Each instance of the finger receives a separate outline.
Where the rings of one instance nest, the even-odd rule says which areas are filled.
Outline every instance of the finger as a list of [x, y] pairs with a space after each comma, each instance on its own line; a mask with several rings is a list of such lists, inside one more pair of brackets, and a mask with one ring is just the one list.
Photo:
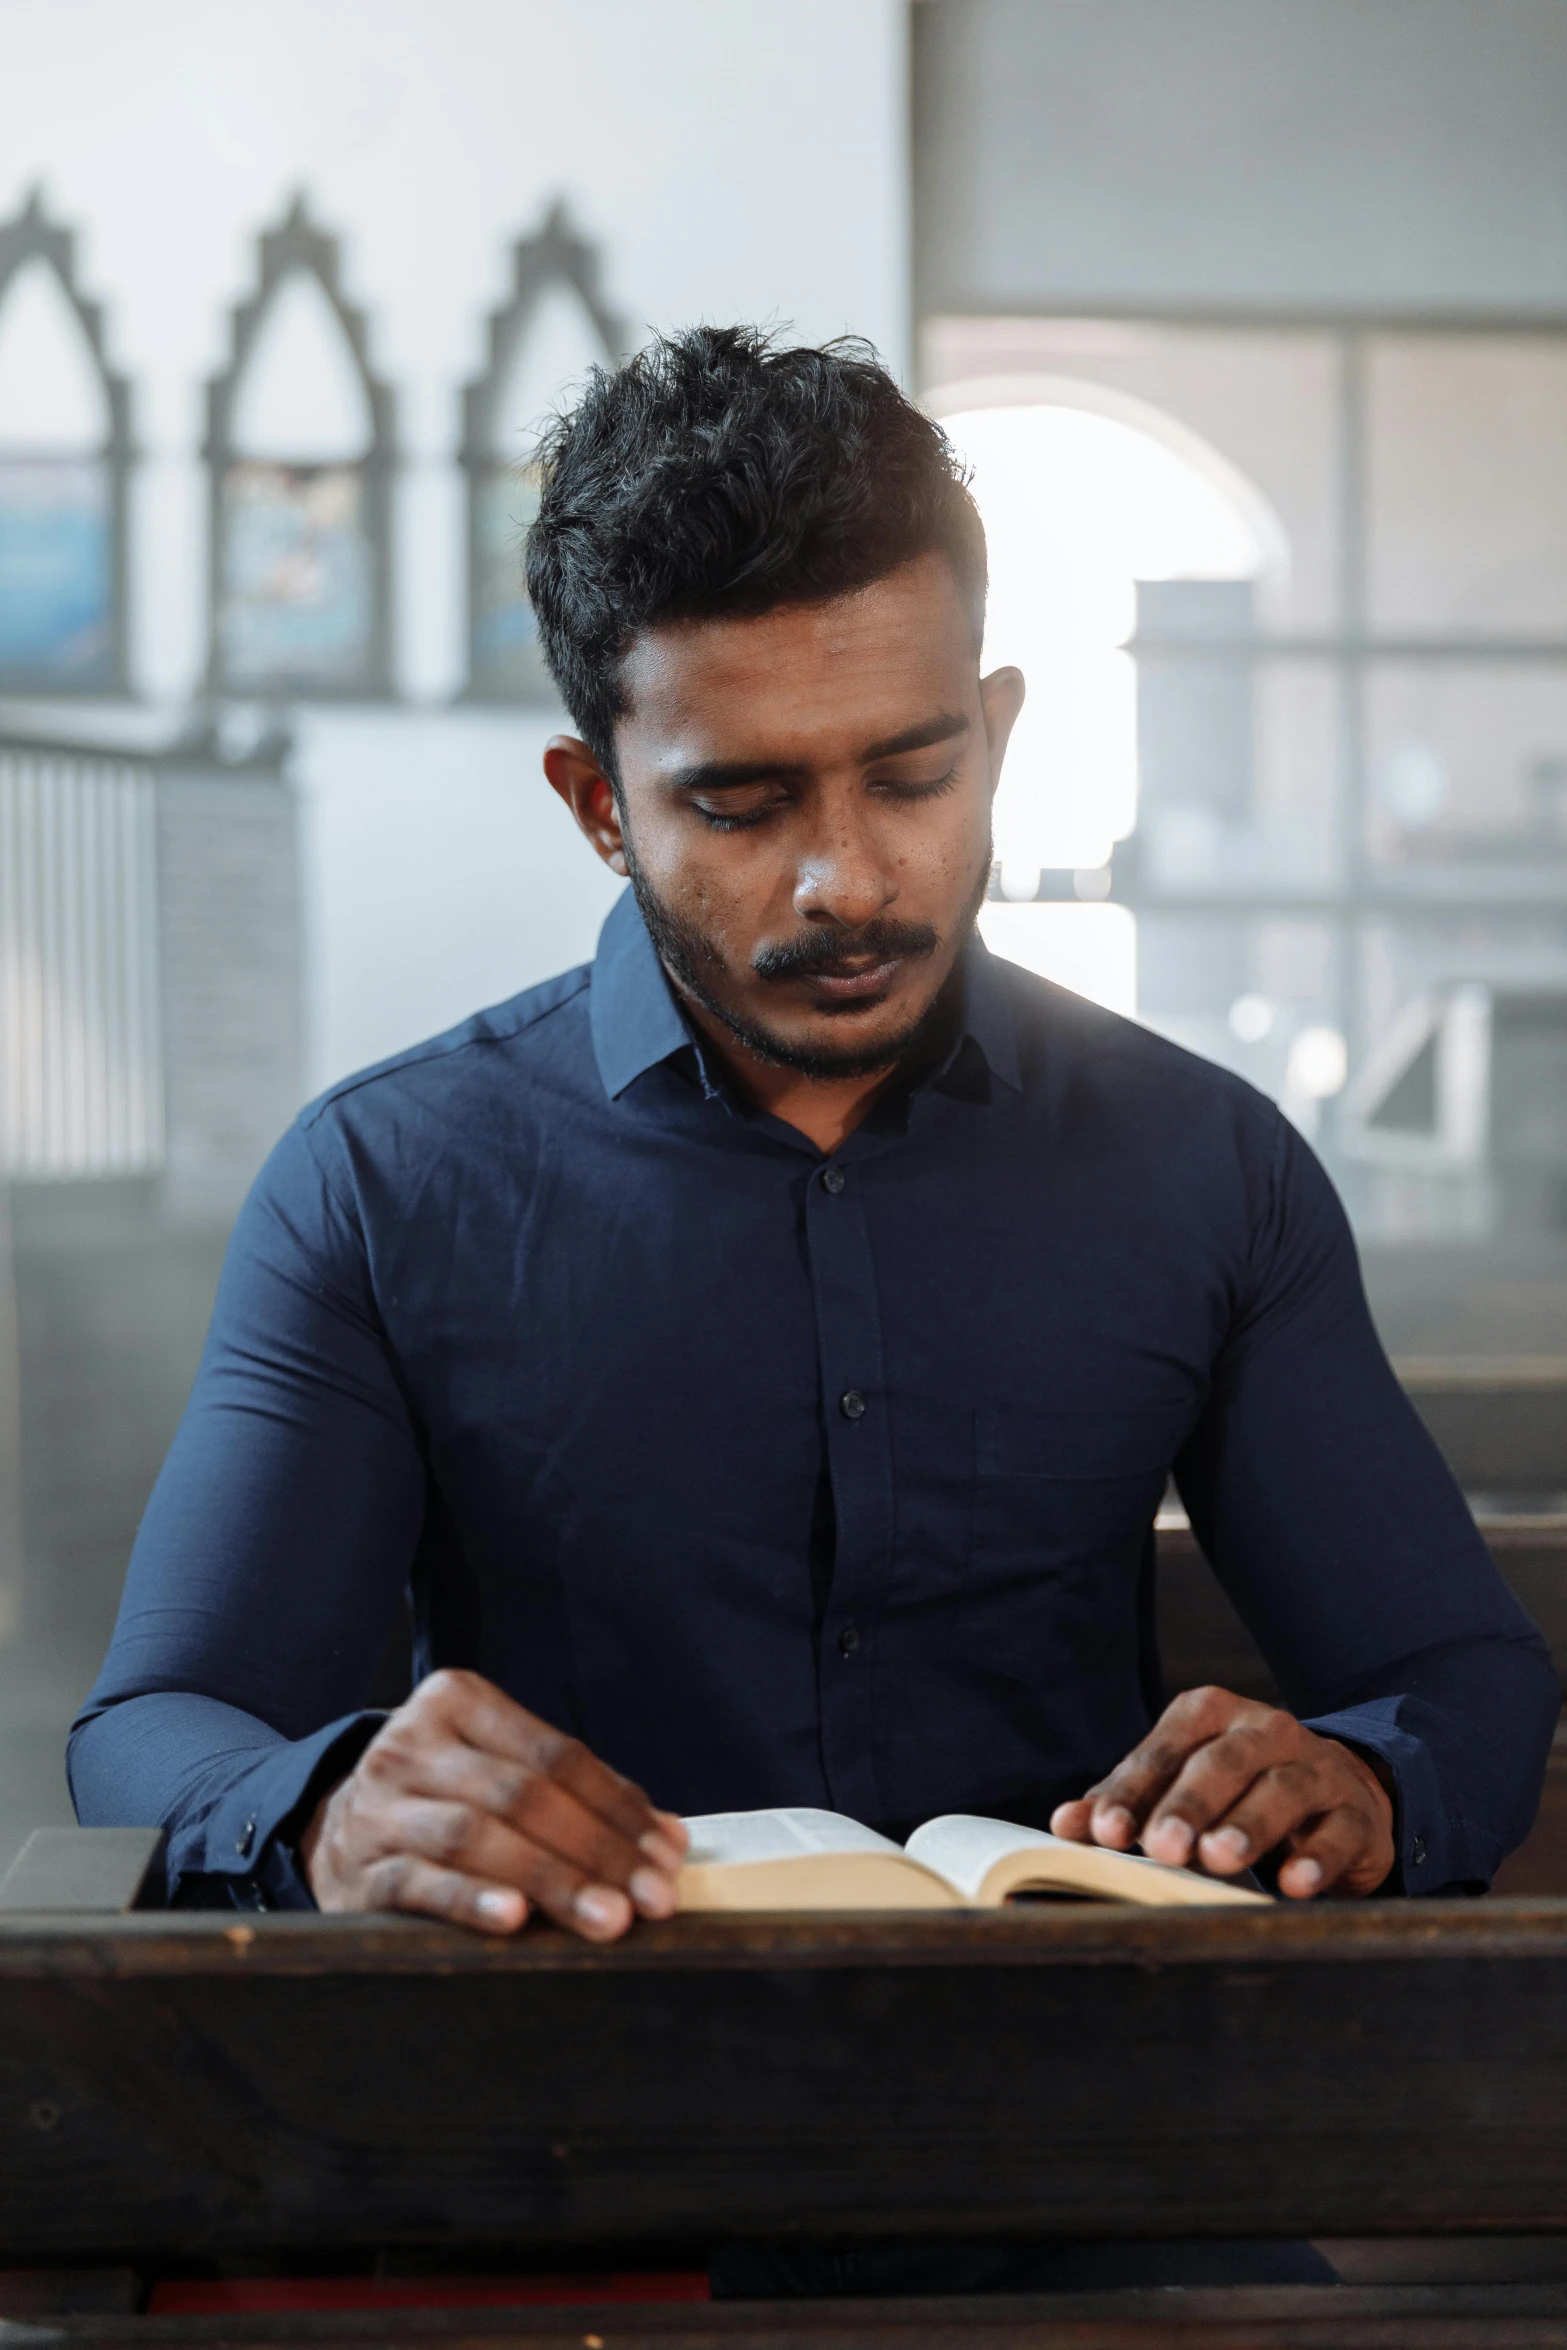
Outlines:
[[671, 1879], [645, 1865], [635, 1868], [624, 1886], [600, 1875], [592, 1865], [553, 1849], [485, 1810], [460, 1802], [405, 1795], [378, 1807], [373, 1832], [380, 1856], [413, 1855], [475, 1877], [513, 1886], [561, 1922], [594, 1932], [620, 1933], [630, 1921], [634, 1905], [647, 1916], [672, 1915], [678, 1899]]
[[516, 1933], [528, 1916], [528, 1902], [515, 1886], [495, 1885], [411, 1855], [401, 1855], [380, 1863], [369, 1873], [367, 1907], [429, 1915], [495, 1936]]
[[674, 1872], [653, 1862], [642, 1846], [617, 1832], [573, 1794], [550, 1779], [534, 1773], [523, 1785], [509, 1814], [511, 1824], [534, 1845], [542, 1847], [590, 1879], [624, 1889], [645, 1915], [672, 1915], [676, 1901]]
[[419, 1907], [426, 1892], [442, 1890], [435, 1880], [449, 1879], [484, 1885], [481, 1869], [452, 1865], [466, 1851], [494, 1860], [498, 1838], [505, 1838], [503, 1889], [523, 1897], [525, 1910], [535, 1907], [589, 1940], [614, 1940], [627, 1929], [635, 1916], [630, 1898], [618, 1888], [597, 1883], [549, 1851], [538, 1848], [497, 1822], [470, 1818], [474, 1841], [466, 1845], [450, 1821], [458, 1807], [414, 1800], [395, 1807], [385, 1823], [390, 1848], [362, 1871], [367, 1907], [400, 1908], [410, 1905], [407, 1888], [413, 1886]]
[[592, 1880], [579, 1869], [543, 1847], [529, 1847], [523, 1866], [523, 1880], [531, 1904], [565, 1927], [594, 1942], [615, 1940], [629, 1928], [635, 1914], [631, 1897], [617, 1887]]
[[[1144, 1852], [1169, 1865], [1187, 1865], [1203, 1832], [1214, 1829], [1264, 1773], [1299, 1759], [1300, 1731], [1292, 1718], [1274, 1709], [1251, 1706], [1220, 1733], [1191, 1753], [1149, 1814], [1142, 1836]], [[1321, 1797], [1310, 1808], [1321, 1809]], [[1230, 1859], [1231, 1868], [1245, 1863]], [[1304, 1807], [1294, 1818], [1306, 1816]]]
[[671, 1915], [676, 1903], [674, 1872], [653, 1864], [640, 1847], [615, 1831], [571, 1794], [524, 1764], [488, 1755], [451, 1740], [423, 1754], [413, 1789], [459, 1813], [472, 1827], [465, 1830], [463, 1850], [442, 1855], [474, 1868], [488, 1866], [491, 1874], [506, 1874], [498, 1852], [488, 1862], [476, 1841], [479, 1821], [489, 1819], [532, 1844], [545, 1846], [588, 1878], [624, 1889], [645, 1915]]
[[613, 1770], [579, 1740], [551, 1735], [560, 1739], [548, 1775], [621, 1834], [635, 1842], [650, 1857], [664, 1852], [656, 1865], [679, 1868], [689, 1841], [682, 1827], [679, 1837], [671, 1837], [663, 1820], [640, 1787]]
[[579, 1801], [645, 1852], [655, 1865], [671, 1872], [679, 1867], [687, 1843], [683, 1834], [670, 1836], [667, 1817], [657, 1813], [642, 1790], [591, 1753], [582, 1742], [538, 1719], [478, 1674], [448, 1668], [428, 1677], [416, 1692], [411, 1705], [436, 1716], [453, 1735], [479, 1751], [525, 1766], [568, 1787]]
[[1092, 1821], [1094, 1807], [1090, 1796], [1059, 1804], [1050, 1816], [1049, 1827], [1052, 1834], [1067, 1840], [1086, 1842], [1094, 1841]]
[[1303, 1825], [1320, 1817], [1331, 1798], [1319, 1771], [1304, 1759], [1265, 1768], [1246, 1788], [1239, 1799], [1198, 1836], [1196, 1850], [1202, 1866], [1213, 1873], [1229, 1875], [1274, 1850]]
[[1226, 1691], [1207, 1688], [1184, 1693], [1170, 1704], [1146, 1736], [1106, 1778], [1088, 1790], [1093, 1840], [1118, 1849], [1129, 1849], [1152, 1810], [1176, 1780], [1193, 1752], [1222, 1733], [1239, 1713], [1262, 1712]]
[[1352, 1803], [1340, 1806], [1307, 1825], [1292, 1841], [1293, 1851], [1278, 1873], [1279, 1890], [1291, 1899], [1307, 1898], [1336, 1889], [1348, 1894], [1373, 1893], [1391, 1872], [1395, 1854], [1385, 1823], [1368, 1809]]

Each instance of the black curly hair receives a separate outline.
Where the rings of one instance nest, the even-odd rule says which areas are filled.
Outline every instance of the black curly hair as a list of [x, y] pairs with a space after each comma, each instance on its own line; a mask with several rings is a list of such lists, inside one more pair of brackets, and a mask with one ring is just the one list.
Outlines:
[[526, 580], [549, 669], [581, 734], [614, 781], [614, 723], [624, 710], [618, 666], [634, 635], [661, 622], [758, 612], [827, 598], [863, 587], [923, 553], [943, 554], [970, 609], [977, 646], [983, 627], [987, 561], [983, 529], [962, 468], [939, 426], [906, 398], [866, 342], [847, 337], [820, 347], [784, 347], [756, 328], [701, 326], [654, 341], [615, 371], [595, 369], [577, 407], [550, 421], [539, 444], [540, 504], [526, 543]]

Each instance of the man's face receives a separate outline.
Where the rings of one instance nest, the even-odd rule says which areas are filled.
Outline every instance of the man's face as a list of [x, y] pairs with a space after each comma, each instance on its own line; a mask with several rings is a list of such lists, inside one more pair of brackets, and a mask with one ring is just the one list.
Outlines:
[[753, 1054], [827, 1080], [890, 1067], [910, 1045], [952, 971], [989, 878], [991, 800], [1023, 681], [1011, 670], [980, 683], [969, 617], [945, 561], [927, 556], [849, 596], [747, 618], [703, 620], [650, 630], [633, 643], [621, 671], [628, 708], [616, 731], [621, 805], [567, 793], [607, 862], [631, 873], [653, 939], [679, 988]]

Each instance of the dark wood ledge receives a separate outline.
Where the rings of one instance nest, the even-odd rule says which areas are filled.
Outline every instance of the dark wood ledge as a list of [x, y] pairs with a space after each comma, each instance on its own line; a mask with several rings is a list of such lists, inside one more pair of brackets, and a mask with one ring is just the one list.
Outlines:
[[538, 1921], [512, 1938], [492, 1938], [412, 1917], [140, 1912], [93, 1921], [77, 1915], [0, 1918], [0, 1980], [281, 1977], [584, 1974], [607, 1976], [828, 1969], [1166, 1967], [1396, 1962], [1530, 1956], [1567, 1965], [1567, 1896], [1430, 1902], [1398, 1900], [1159, 1911], [1085, 1902], [1039, 1903], [989, 1911], [712, 1915], [639, 1922], [624, 1940], [602, 1947]]
[[995, 1914], [672, 1920], [604, 1951], [543, 1930], [495, 1944], [412, 1922], [158, 1917], [12, 1922], [0, 1932], [0, 2242], [13, 2262], [244, 2256], [398, 2244], [505, 2250], [705, 2242], [728, 2235], [1400, 2235], [1567, 2230], [1567, 1901], [1548, 1899], [1156, 1914], [1078, 1907]]

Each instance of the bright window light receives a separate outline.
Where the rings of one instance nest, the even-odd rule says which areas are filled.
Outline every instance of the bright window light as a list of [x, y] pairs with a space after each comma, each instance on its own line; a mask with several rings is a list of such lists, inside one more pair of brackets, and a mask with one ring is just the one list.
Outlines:
[[978, 927], [988, 947], [997, 954], [1127, 1017], [1136, 1009], [1136, 920], [1125, 906], [1063, 902], [1016, 904], [990, 901], [981, 908]]
[[1084, 383], [1058, 398], [1007, 406], [965, 405], [961, 388], [932, 402], [959, 453], [969, 462], [989, 545], [991, 587], [984, 654], [987, 668], [1015, 662], [1027, 678], [1028, 698], [1009, 751], [995, 814], [996, 853], [1010, 869], [1102, 867], [1137, 815], [1134, 670], [1124, 647], [1135, 621], [1135, 583], [1140, 580], [1253, 578], [1282, 560], [1282, 540], [1261, 500], [1221, 457], [1157, 412]]

